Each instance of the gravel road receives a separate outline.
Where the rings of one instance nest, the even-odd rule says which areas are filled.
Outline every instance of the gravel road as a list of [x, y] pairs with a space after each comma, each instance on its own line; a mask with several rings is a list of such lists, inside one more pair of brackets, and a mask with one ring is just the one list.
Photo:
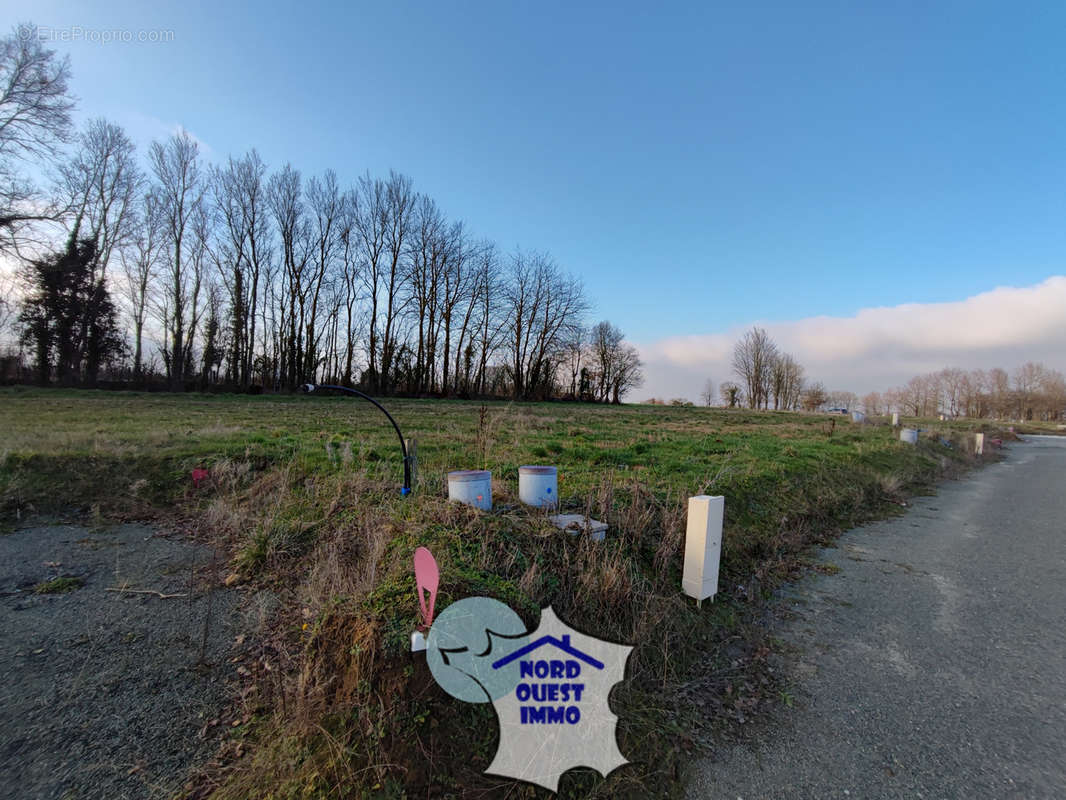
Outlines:
[[941, 488], [937, 496], [918, 499], [906, 515], [849, 532], [820, 557], [841, 567], [837, 574], [808, 577], [785, 592], [780, 636], [795, 648], [785, 659], [794, 679], [794, 703], [747, 743], [724, 746], [694, 769], [688, 785], [688, 798], [1027, 798], [1066, 798], [1066, 438], [1030, 437], [1012, 445], [1005, 460]]
[[[218, 743], [215, 727], [200, 734], [226, 701], [226, 680], [233, 675], [226, 656], [245, 619], [237, 608], [237, 592], [219, 589], [209, 593], [212, 551], [188, 542], [160, 537], [144, 526], [125, 525], [98, 531], [70, 525], [49, 525], [22, 529], [0, 537], [0, 676], [0, 798], [148, 798], [169, 796], [180, 785], [188, 767], [207, 759]], [[34, 594], [34, 586], [63, 575], [80, 580], [81, 587], [59, 594]], [[104, 591], [123, 586], [182, 597]], [[205, 619], [209, 622], [203, 651]]]

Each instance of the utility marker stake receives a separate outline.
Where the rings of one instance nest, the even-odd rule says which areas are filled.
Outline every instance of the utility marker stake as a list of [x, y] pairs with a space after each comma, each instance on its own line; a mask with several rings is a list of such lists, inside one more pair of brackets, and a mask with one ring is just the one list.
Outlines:
[[405, 440], [406, 449], [410, 475], [410, 484], [412, 489], [417, 486], [418, 475], [417, 466], [418, 461], [417, 456], [417, 439], [411, 438]]
[[[413, 558], [417, 596], [423, 624], [420, 626], [423, 630], [417, 630], [411, 633], [411, 652], [420, 652], [426, 650], [426, 643], [424, 631], [428, 631], [433, 621], [435, 610], [435, 602], [439, 585], [439, 568], [430, 551], [424, 547], [418, 547], [415, 552]], [[428, 605], [426, 597], [428, 593]]]

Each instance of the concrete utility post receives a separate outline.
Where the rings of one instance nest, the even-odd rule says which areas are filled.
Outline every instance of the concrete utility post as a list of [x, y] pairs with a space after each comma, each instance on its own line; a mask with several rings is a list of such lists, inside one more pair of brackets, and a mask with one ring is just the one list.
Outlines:
[[684, 593], [696, 599], [699, 605], [703, 599], [714, 596], [717, 590], [724, 512], [724, 497], [702, 495], [689, 498], [682, 588]]

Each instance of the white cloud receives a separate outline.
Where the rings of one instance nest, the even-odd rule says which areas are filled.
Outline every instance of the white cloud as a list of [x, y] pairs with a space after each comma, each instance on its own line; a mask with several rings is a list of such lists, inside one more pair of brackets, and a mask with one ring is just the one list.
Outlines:
[[164, 142], [173, 135], [185, 131], [199, 147], [201, 156], [209, 160], [214, 160], [215, 152], [210, 145], [180, 123], [165, 121], [154, 116], [135, 111], [130, 111], [123, 115], [119, 121], [136, 144], [139, 151], [146, 153], [151, 142], [156, 141]]
[[[821, 380], [829, 389], [845, 389], [857, 392], [886, 389], [901, 384], [914, 375], [948, 366], [967, 368], [1014, 367], [1028, 360], [1041, 361], [1050, 367], [1066, 371], [1066, 276], [1053, 276], [1038, 285], [1027, 287], [1001, 287], [956, 302], [903, 304], [898, 306], [862, 309], [851, 317], [820, 316], [785, 322], [752, 321], [767, 330], [782, 349], [793, 354], [806, 369], [809, 379]], [[730, 364], [733, 345], [750, 324], [719, 333], [667, 338], [638, 347], [645, 362], [646, 382], [632, 399], [648, 397], [687, 397], [695, 401], [708, 377], [717, 384], [732, 377]]]

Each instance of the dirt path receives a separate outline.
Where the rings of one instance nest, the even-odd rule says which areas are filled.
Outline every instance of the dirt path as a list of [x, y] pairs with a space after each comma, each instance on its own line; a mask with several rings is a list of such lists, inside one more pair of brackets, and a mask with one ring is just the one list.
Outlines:
[[[222, 589], [205, 591], [212, 564], [211, 550], [184, 541], [153, 535], [151, 528], [129, 524], [98, 531], [66, 524], [23, 529], [0, 537], [0, 676], [0, 796], [15, 798], [127, 798], [166, 797], [180, 786], [188, 767], [209, 757], [217, 743], [217, 727], [200, 733], [226, 702], [226, 681], [235, 677], [226, 656], [246, 621], [237, 608], [238, 592]], [[34, 586], [65, 575], [81, 585], [63, 593], [35, 594]], [[179, 596], [109, 592], [106, 588], [123, 586]]]
[[972, 478], [943, 486], [936, 497], [920, 498], [906, 515], [849, 532], [821, 557], [840, 566], [839, 574], [807, 578], [791, 589], [784, 602], [793, 617], [777, 632], [794, 646], [795, 704], [749, 743], [726, 747], [697, 768], [688, 788], [689, 798], [789, 798], [1018, 798], [1066, 798], [1066, 529], [1066, 438], [1034, 437], [1012, 446], [1006, 460], [976, 473]]

